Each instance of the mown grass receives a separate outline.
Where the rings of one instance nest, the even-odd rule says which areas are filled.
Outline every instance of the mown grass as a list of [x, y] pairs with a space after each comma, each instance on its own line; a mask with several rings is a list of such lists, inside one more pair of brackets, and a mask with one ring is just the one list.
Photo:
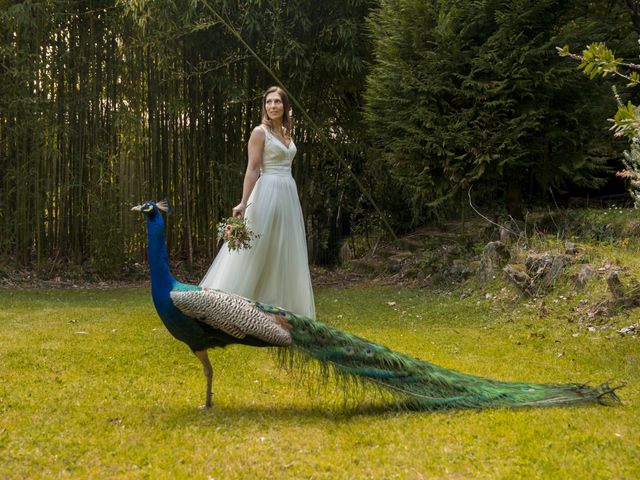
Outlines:
[[[367, 285], [341, 289], [325, 288], [316, 292], [320, 319], [403, 352], [455, 369], [499, 379], [550, 382], [628, 382], [619, 392], [623, 405], [538, 409], [425, 412], [403, 412], [344, 407], [340, 396], [330, 387], [312, 395], [279, 368], [269, 350], [235, 346], [211, 354], [214, 370], [214, 408], [204, 412], [196, 407], [203, 402], [204, 382], [199, 364], [187, 347], [172, 339], [156, 316], [146, 289], [0, 291], [0, 478], [292, 478], [639, 478], [640, 410], [639, 340], [633, 336], [619, 336], [613, 329], [590, 332], [564, 320], [563, 302], [548, 301], [549, 314], [541, 317], [535, 302], [517, 299], [490, 285], [472, 292], [443, 295], [417, 289]], [[612, 323], [636, 323], [640, 313], [633, 310], [629, 316], [612, 319]]]

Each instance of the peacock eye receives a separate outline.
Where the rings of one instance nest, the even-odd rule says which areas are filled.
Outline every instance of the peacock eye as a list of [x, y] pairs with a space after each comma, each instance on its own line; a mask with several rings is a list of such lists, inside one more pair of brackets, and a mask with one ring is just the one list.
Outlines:
[[149, 205], [144, 205], [142, 208], [142, 212], [147, 213], [153, 211], [153, 205], [147, 204]]

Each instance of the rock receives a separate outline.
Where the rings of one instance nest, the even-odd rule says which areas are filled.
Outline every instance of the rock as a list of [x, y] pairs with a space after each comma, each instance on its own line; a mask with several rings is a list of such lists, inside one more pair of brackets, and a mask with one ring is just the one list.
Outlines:
[[626, 293], [622, 284], [619, 278], [618, 273], [614, 271], [610, 273], [609, 277], [607, 279], [607, 283], [610, 291], [615, 301], [616, 300], [622, 300], [626, 297]]
[[454, 277], [458, 279], [465, 279], [469, 277], [473, 273], [473, 269], [463, 260], [459, 259], [454, 259], [451, 267], [448, 272]]
[[508, 227], [504, 226], [500, 226], [499, 231], [499, 236], [500, 242], [501, 242], [506, 245], [510, 245], [511, 244], [515, 241], [516, 237], [515, 235]]
[[573, 255], [577, 254], [578, 251], [575, 243], [566, 241], [568, 242], [565, 242], [565, 253], [569, 255]]
[[550, 252], [546, 252], [542, 254], [529, 254], [525, 260], [525, 264], [528, 274], [534, 278], [538, 278], [542, 277], [552, 264], [555, 257]]
[[533, 294], [535, 291], [533, 279], [524, 271], [511, 264], [504, 266], [503, 271], [507, 280], [511, 283], [515, 285], [520, 291], [529, 295]]
[[565, 254], [560, 254], [555, 256], [554, 256], [551, 264], [545, 274], [543, 280], [544, 283], [548, 285], [552, 283], [563, 273], [566, 268], [571, 262], [571, 257]]
[[407, 251], [403, 252], [400, 252], [391, 256], [387, 259], [389, 270], [393, 272], [400, 272], [407, 260], [412, 257], [412, 253]]
[[480, 276], [484, 281], [492, 278], [498, 270], [502, 268], [509, 261], [510, 253], [507, 247], [501, 241], [495, 241], [487, 244], [484, 248], [481, 256], [480, 267]]
[[529, 254], [525, 260], [527, 272], [535, 281], [541, 281], [541, 283], [547, 286], [551, 284], [563, 273], [567, 266], [571, 263], [572, 259], [569, 255], [563, 254], [554, 255], [550, 252], [546, 252], [542, 254]]
[[578, 271], [572, 276], [572, 280], [573, 284], [576, 289], [584, 289], [587, 285], [590, 280], [594, 275], [594, 271], [590, 266], [586, 265], [582, 265]]
[[639, 330], [637, 326], [635, 325], [629, 325], [631, 326], [624, 327], [619, 330], [618, 331], [619, 334], [624, 335], [632, 334], [633, 335], [637, 334]]
[[609, 289], [612, 295], [614, 304], [619, 307], [630, 308], [640, 306], [640, 291], [637, 286], [632, 286], [632, 288], [626, 288], [622, 283], [616, 271], [612, 271], [609, 275], [607, 282]]

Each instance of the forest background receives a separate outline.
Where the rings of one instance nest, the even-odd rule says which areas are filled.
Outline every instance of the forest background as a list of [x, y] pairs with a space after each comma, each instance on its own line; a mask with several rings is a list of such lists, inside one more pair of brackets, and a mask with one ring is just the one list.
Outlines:
[[[182, 0], [78, 0], [0, 1], [0, 270], [22, 268], [50, 272], [75, 266], [104, 278], [125, 276], [145, 255], [144, 225], [128, 210], [143, 200], [167, 198], [176, 210], [169, 218], [168, 239], [171, 256], [188, 264], [209, 262], [216, 252], [215, 226], [240, 199], [249, 133], [259, 123], [261, 92], [276, 82], [215, 14], [219, 13], [284, 83], [306, 109], [318, 129], [294, 109], [294, 136], [299, 152], [293, 167], [305, 216], [312, 263], [336, 264], [345, 237], [382, 230], [379, 216], [349, 173], [356, 174], [396, 232], [402, 233], [467, 209], [470, 188], [474, 201], [495, 217], [520, 217], [526, 209], [566, 202], [573, 197], [624, 191], [624, 183], [614, 181], [626, 144], [612, 136], [607, 120], [617, 108], [608, 78], [588, 81], [572, 62], [557, 55], [554, 47], [568, 45], [576, 52], [592, 42], [604, 42], [624, 59], [638, 56], [639, 2], [628, 0], [591, 1], [531, 0]], [[322, 139], [331, 141], [342, 161], [329, 153]]]

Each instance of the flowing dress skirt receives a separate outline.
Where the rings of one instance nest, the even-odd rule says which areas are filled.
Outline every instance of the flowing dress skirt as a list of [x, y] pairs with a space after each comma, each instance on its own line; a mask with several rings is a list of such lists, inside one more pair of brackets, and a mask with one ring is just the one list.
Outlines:
[[245, 217], [248, 227], [260, 237], [253, 240], [251, 248], [230, 252], [225, 242], [199, 286], [236, 294], [259, 302], [276, 306], [315, 319], [314, 299], [309, 270], [305, 230], [302, 212], [295, 183], [291, 173], [282, 173], [263, 173], [257, 181], [248, 201]]

